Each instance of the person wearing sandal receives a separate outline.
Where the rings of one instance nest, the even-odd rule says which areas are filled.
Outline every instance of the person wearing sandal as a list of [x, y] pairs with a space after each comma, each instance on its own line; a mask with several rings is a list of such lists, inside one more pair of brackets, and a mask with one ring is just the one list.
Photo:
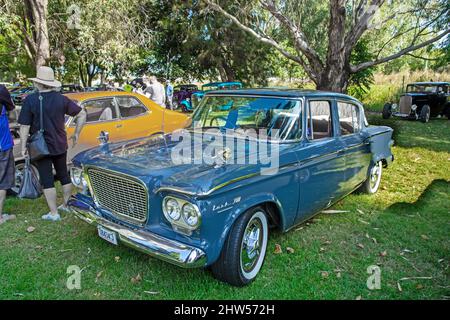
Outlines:
[[3, 206], [6, 198], [7, 190], [11, 188], [15, 185], [15, 169], [13, 153], [13, 141], [9, 127], [7, 111], [12, 111], [15, 107], [9, 92], [5, 86], [0, 85], [0, 225], [9, 220], [15, 219], [15, 215], [3, 214]]
[[[19, 117], [22, 154], [25, 157], [27, 153], [27, 141], [29, 136], [43, 128], [44, 138], [50, 154], [34, 162], [38, 170], [45, 197], [50, 210], [48, 214], [42, 216], [42, 219], [52, 221], [59, 221], [61, 217], [57, 210], [68, 212], [66, 205], [72, 191], [72, 186], [67, 167], [67, 152], [68, 146], [65, 128], [65, 115], [76, 116], [82, 111], [82, 108], [65, 96], [61, 94], [57, 88], [61, 88], [61, 83], [54, 78], [54, 70], [46, 66], [38, 68], [37, 78], [31, 78], [37, 91], [29, 95], [24, 101]], [[57, 194], [54, 183], [53, 166], [56, 172], [56, 176], [62, 186], [63, 192], [64, 204], [57, 208]], [[75, 145], [84, 122], [77, 119], [77, 125], [75, 131], [75, 136], [72, 141]], [[41, 102], [43, 119], [41, 128], [40, 116]]]

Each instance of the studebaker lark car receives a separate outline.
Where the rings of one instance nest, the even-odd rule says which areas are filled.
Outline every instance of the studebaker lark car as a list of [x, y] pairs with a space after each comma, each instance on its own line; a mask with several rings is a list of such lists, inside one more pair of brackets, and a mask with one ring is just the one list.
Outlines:
[[[81, 190], [69, 200], [69, 207], [76, 216], [89, 224], [97, 226], [99, 236], [116, 245], [122, 243], [152, 256], [185, 268], [210, 267], [215, 277], [236, 286], [246, 285], [255, 279], [264, 262], [270, 230], [277, 229], [286, 232], [356, 190], [371, 194], [379, 189], [383, 169], [394, 160], [391, 151], [393, 130], [389, 127], [368, 125], [361, 102], [347, 95], [316, 91], [253, 89], [208, 92], [194, 113], [191, 124], [186, 128], [169, 134], [119, 143], [102, 142], [101, 146], [81, 153], [73, 159], [74, 166], [71, 170], [72, 182]], [[270, 150], [270, 161], [253, 161], [265, 150]], [[210, 153], [212, 161], [198, 161], [198, 155]], [[220, 141], [233, 142], [237, 147], [221, 146]], [[180, 144], [190, 152], [180, 152]], [[182, 161], [173, 155], [183, 154]]]
[[395, 103], [389, 102], [384, 105], [382, 113], [382, 118], [387, 119], [392, 116], [412, 120], [419, 120], [424, 123], [427, 123], [433, 117], [445, 116], [450, 120], [450, 101], [449, 82], [415, 82], [407, 85], [405, 93], [401, 95], [399, 103]]

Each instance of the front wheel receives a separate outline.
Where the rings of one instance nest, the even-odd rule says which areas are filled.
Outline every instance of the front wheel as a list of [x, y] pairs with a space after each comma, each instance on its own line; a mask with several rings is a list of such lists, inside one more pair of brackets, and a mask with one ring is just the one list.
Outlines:
[[269, 230], [266, 212], [261, 207], [257, 207], [247, 211], [247, 212], [237, 219], [230, 231], [227, 239], [224, 244], [220, 257], [211, 267], [214, 276], [218, 279], [234, 286], [242, 287], [248, 284], [254, 280], [262, 267], [266, 253]]
[[430, 117], [430, 107], [428, 105], [424, 105], [421, 110], [420, 115], [420, 121], [424, 123], [427, 123], [429, 121]]
[[360, 186], [360, 191], [367, 194], [373, 194], [377, 192], [379, 188], [381, 182], [382, 170], [382, 161], [379, 161], [370, 168], [368, 177], [361, 187]]
[[386, 103], [383, 108], [382, 114], [382, 118], [385, 119], [389, 119], [391, 117], [392, 113], [392, 105], [390, 103]]

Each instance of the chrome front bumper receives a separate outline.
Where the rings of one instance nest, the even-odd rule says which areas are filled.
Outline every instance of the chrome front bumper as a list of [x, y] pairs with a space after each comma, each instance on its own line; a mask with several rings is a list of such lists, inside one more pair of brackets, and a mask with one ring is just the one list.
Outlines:
[[171, 240], [149, 232], [139, 230], [135, 230], [109, 221], [96, 214], [95, 209], [85, 202], [73, 195], [68, 203], [69, 208], [78, 218], [87, 223], [95, 226], [99, 225], [109, 230], [117, 233], [119, 241], [127, 246], [157, 258], [184, 268], [192, 268], [205, 266], [207, 261], [205, 252], [197, 248], [183, 244], [177, 241]]

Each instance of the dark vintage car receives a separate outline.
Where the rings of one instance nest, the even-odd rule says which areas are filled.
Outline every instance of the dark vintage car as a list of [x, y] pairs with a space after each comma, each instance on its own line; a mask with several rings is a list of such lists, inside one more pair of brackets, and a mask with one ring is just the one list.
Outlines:
[[193, 84], [181, 84], [183, 85], [178, 85], [174, 87], [173, 100], [173, 109], [177, 109], [181, 106], [183, 101], [191, 99], [191, 95], [199, 90], [197, 85]]
[[[267, 249], [269, 231], [275, 229], [286, 232], [356, 190], [370, 194], [377, 192], [381, 181], [382, 170], [392, 162], [392, 129], [384, 126], [371, 126], [367, 123], [361, 103], [348, 95], [316, 91], [256, 89], [207, 92], [194, 112], [191, 123], [184, 129], [168, 134], [112, 144], [107, 142], [104, 134], [101, 146], [79, 153], [73, 160], [71, 175], [73, 184], [79, 188], [79, 193], [70, 198], [69, 207], [76, 216], [87, 223], [97, 227], [99, 236], [115, 245], [121, 243], [163, 260], [185, 268], [210, 267], [215, 277], [236, 286], [243, 286], [253, 281], [262, 267]], [[212, 162], [204, 160], [197, 163], [199, 154], [211, 155]], [[189, 151], [183, 154], [182, 161], [177, 156], [182, 143]], [[270, 150], [270, 161], [266, 161], [264, 150]], [[226, 147], [218, 143], [226, 140]]]
[[382, 118], [387, 119], [392, 116], [404, 118], [412, 120], [419, 120], [425, 123], [429, 121], [430, 117], [434, 117], [447, 116], [450, 120], [449, 82], [415, 82], [407, 85], [406, 92], [400, 96], [400, 100], [398, 104], [390, 102], [385, 104], [383, 109]]

